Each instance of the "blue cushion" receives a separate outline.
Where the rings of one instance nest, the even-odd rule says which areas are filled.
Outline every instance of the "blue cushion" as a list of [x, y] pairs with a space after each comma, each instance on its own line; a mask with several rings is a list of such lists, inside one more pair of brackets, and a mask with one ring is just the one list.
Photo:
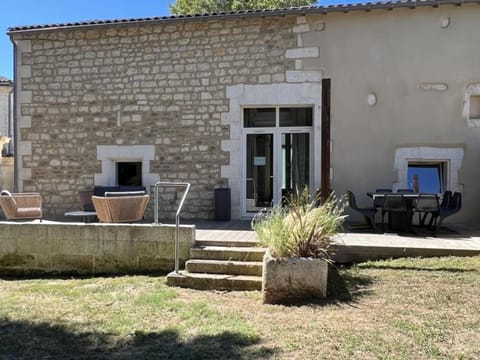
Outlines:
[[105, 192], [115, 192], [119, 191], [119, 187], [117, 186], [95, 186], [94, 191], [94, 196], [99, 196], [103, 197], [105, 196]]

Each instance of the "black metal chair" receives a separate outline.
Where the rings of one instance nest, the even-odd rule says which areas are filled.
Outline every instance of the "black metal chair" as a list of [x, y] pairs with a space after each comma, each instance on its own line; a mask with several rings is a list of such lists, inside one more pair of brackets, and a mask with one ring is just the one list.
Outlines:
[[407, 204], [407, 202], [403, 195], [404, 194], [393, 193], [389, 194], [385, 194], [384, 199], [384, 203], [382, 209], [382, 229], [385, 230], [385, 215], [388, 215], [388, 228], [404, 232], [410, 232], [411, 230], [412, 211]]
[[415, 192], [411, 189], [398, 189], [397, 192], [398, 193], [402, 194], [403, 193], [411, 193]]
[[391, 188], [378, 188], [374, 191], [377, 193], [391, 193], [393, 192]]
[[[374, 197], [373, 202], [373, 206], [376, 208], [382, 208], [383, 206], [384, 198], [382, 197]], [[377, 188], [375, 191], [376, 194], [379, 194], [392, 193], [392, 189], [384, 188]]]
[[448, 217], [453, 215], [461, 210], [462, 206], [462, 194], [459, 192], [454, 192], [447, 206], [440, 206], [439, 211], [435, 219], [436, 220], [435, 233], [439, 231], [442, 223], [444, 219]]
[[415, 212], [417, 212], [419, 216], [419, 226], [424, 226], [428, 215], [430, 215], [429, 227], [432, 226], [433, 222], [435, 218], [438, 214], [440, 206], [439, 203], [439, 199], [437, 194], [424, 194], [420, 193], [415, 203]]
[[376, 231], [377, 231], [376, 221], [375, 220], [375, 216], [377, 212], [377, 208], [359, 208], [357, 205], [355, 197], [353, 193], [349, 190], [348, 189], [346, 193], [348, 206], [355, 211], [363, 215], [366, 222], [368, 226]]
[[442, 201], [441, 202], [440, 207], [448, 207], [451, 200], [452, 194], [452, 192], [448, 190], [446, 191], [445, 191], [442, 197]]

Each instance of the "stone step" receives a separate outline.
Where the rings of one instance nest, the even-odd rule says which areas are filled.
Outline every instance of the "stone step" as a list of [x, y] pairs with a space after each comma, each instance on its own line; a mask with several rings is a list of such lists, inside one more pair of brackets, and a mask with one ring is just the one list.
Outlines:
[[258, 247], [258, 241], [254, 240], [225, 240], [203, 239], [196, 239], [195, 244], [197, 246], [210, 246], [233, 247]]
[[206, 246], [198, 247], [200, 246], [196, 246], [190, 249], [190, 255], [192, 259], [215, 260], [247, 261], [263, 261], [263, 257], [265, 252], [265, 248], [239, 247]]
[[220, 274], [243, 275], [261, 276], [262, 274], [263, 263], [260, 261], [233, 261], [209, 260], [191, 259], [186, 262], [185, 267], [186, 270], [191, 273], [201, 273]]
[[223, 274], [206, 274], [190, 273], [186, 271], [181, 271], [177, 274], [173, 272], [167, 275], [167, 284], [170, 286], [176, 286], [202, 290], [216, 290], [239, 291], [261, 290], [262, 284], [262, 278], [259, 276], [231, 275]]

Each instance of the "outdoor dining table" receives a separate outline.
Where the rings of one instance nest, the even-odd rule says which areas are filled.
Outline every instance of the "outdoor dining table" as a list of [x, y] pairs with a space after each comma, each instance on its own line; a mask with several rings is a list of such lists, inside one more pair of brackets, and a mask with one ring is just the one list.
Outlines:
[[[407, 209], [405, 212], [392, 212], [388, 211], [388, 227], [394, 231], [407, 232], [411, 232], [411, 228], [413, 216], [409, 216], [411, 211], [413, 211], [414, 207], [414, 201], [419, 198], [420, 193], [408, 192], [403, 193], [385, 192], [367, 192], [367, 196], [373, 199], [372, 200], [385, 198], [385, 195], [389, 195], [393, 194], [398, 195], [402, 195], [406, 201]], [[383, 223], [383, 216], [382, 221]]]
[[403, 193], [391, 192], [367, 192], [367, 196], [373, 199], [374, 200], [378, 198], [384, 198], [386, 194], [387, 195], [394, 194], [399, 195], [403, 195], [403, 196], [407, 201], [407, 203], [411, 203], [413, 206], [413, 201], [419, 198], [420, 193], [408, 192]]

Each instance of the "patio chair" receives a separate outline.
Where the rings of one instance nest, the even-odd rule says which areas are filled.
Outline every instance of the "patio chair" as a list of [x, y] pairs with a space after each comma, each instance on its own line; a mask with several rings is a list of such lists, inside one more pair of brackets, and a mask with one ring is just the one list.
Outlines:
[[357, 205], [355, 197], [353, 193], [349, 190], [348, 189], [346, 193], [347, 199], [347, 203], [350, 208], [355, 211], [363, 215], [365, 221], [368, 226], [376, 231], [377, 231], [376, 221], [375, 220], [375, 216], [377, 212], [377, 208], [359, 208]]
[[382, 208], [382, 229], [385, 230], [385, 215], [389, 216], [388, 217], [388, 228], [406, 232], [411, 232], [412, 211], [409, 207], [405, 198], [403, 194], [393, 193], [390, 194], [385, 194], [383, 207]]
[[403, 193], [411, 193], [415, 192], [411, 189], [398, 189], [397, 192], [398, 193], [402, 194]]
[[94, 193], [93, 190], [80, 190], [78, 194], [82, 211], [95, 211], [92, 201], [92, 197]]
[[439, 210], [439, 200], [437, 194], [419, 194], [415, 204], [415, 212], [417, 212], [419, 216], [419, 225], [424, 226], [427, 216], [430, 215], [430, 219], [429, 226], [432, 225], [435, 218], [438, 214]]
[[[376, 208], [381, 208], [383, 207], [384, 199], [383, 197], [375, 197], [373, 201], [373, 206]], [[386, 193], [392, 193], [392, 189], [386, 188], [377, 188], [375, 191], [375, 193], [385, 194]]]
[[8, 220], [27, 219], [42, 219], [43, 215], [42, 210], [42, 201], [40, 193], [11, 193], [4, 189], [0, 194], [0, 206], [5, 216]]
[[462, 204], [462, 194], [459, 192], [454, 192], [447, 206], [440, 206], [438, 213], [436, 214], [435, 221], [436, 219], [435, 234], [439, 231], [442, 223], [444, 219], [448, 217], [453, 215], [461, 210]]
[[100, 222], [110, 223], [133, 222], [142, 220], [149, 199], [149, 195], [143, 195], [139, 196], [124, 196], [108, 197], [92, 196], [92, 201], [98, 218]]
[[445, 191], [442, 197], [442, 201], [441, 202], [440, 207], [448, 207], [451, 200], [452, 194], [452, 192], [448, 190], [446, 191]]

